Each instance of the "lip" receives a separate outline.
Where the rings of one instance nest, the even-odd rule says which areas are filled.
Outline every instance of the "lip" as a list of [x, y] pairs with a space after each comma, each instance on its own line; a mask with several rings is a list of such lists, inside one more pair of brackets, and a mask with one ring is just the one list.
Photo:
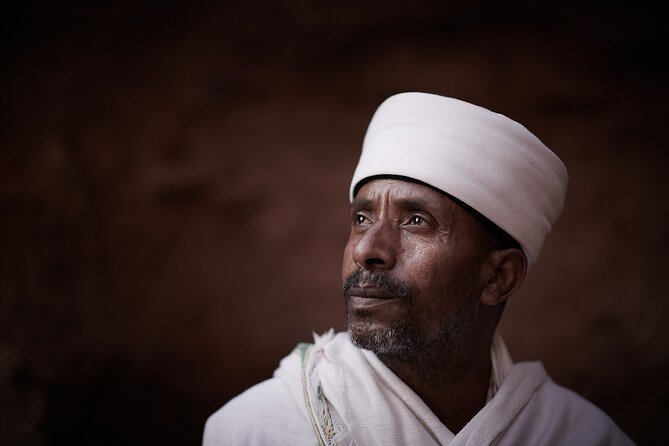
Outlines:
[[352, 297], [357, 297], [362, 298], [382, 300], [394, 299], [398, 297], [386, 289], [387, 288], [376, 287], [352, 287], [347, 290], [347, 294]]
[[376, 307], [382, 306], [391, 303], [395, 302], [399, 299], [395, 298], [385, 298], [363, 297], [354, 295], [350, 295], [348, 299], [349, 309], [356, 310], [360, 310], [364, 309], [367, 310]]
[[384, 288], [370, 287], [352, 287], [347, 292], [349, 308], [354, 309], [368, 309], [396, 301], [399, 298]]

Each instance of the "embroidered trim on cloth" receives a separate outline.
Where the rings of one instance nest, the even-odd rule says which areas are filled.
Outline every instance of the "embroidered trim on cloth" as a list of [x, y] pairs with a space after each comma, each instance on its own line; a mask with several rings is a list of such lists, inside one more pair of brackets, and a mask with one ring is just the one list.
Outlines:
[[300, 343], [295, 349], [301, 358], [302, 368], [302, 381], [304, 393], [304, 397], [312, 426], [315, 432], [320, 446], [334, 446], [339, 444], [338, 439], [343, 431], [343, 429], [335, 424], [329, 407], [327, 399], [323, 393], [322, 387], [320, 381], [315, 376], [315, 365], [311, 360], [314, 347], [314, 344]]

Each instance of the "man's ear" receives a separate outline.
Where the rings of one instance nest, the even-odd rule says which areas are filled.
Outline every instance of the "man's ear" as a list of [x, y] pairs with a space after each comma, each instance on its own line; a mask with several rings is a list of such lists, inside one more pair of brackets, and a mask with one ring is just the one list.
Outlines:
[[488, 258], [487, 279], [481, 294], [481, 303], [488, 305], [495, 305], [507, 299], [520, 286], [524, 279], [527, 269], [527, 260], [523, 251], [516, 248], [510, 248], [508, 249], [491, 251]]

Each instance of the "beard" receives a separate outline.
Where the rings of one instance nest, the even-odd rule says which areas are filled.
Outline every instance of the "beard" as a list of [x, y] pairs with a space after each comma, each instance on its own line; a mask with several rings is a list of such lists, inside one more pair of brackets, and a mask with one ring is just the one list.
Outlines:
[[[420, 366], [426, 372], [433, 370], [439, 373], [463, 369], [467, 363], [472, 344], [476, 341], [477, 336], [475, 327], [479, 308], [471, 297], [471, 293], [465, 293], [464, 298], [454, 311], [429, 315], [437, 321], [430, 326], [435, 327], [427, 331], [421, 328], [421, 317], [415, 301], [415, 293], [409, 284], [388, 276], [385, 272], [372, 272], [358, 269], [347, 278], [343, 284], [346, 312], [347, 329], [352, 343], [356, 346], [373, 352], [384, 362], [409, 361]], [[402, 310], [397, 317], [384, 326], [375, 325], [365, 311], [358, 311], [353, 315], [349, 310], [349, 290], [354, 287], [358, 287], [363, 283], [369, 286], [381, 287], [398, 297]]]

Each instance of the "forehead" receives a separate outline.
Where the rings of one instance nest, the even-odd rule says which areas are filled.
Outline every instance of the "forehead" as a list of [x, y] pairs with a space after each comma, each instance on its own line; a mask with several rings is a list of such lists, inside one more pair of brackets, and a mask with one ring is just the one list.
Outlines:
[[418, 207], [429, 208], [446, 212], [451, 212], [455, 210], [462, 209], [445, 194], [429, 186], [407, 180], [399, 179], [375, 179], [368, 182], [361, 187], [352, 202], [352, 207], [356, 207], [361, 205], [368, 206], [372, 206], [383, 203], [390, 203], [401, 206], [408, 207]]

